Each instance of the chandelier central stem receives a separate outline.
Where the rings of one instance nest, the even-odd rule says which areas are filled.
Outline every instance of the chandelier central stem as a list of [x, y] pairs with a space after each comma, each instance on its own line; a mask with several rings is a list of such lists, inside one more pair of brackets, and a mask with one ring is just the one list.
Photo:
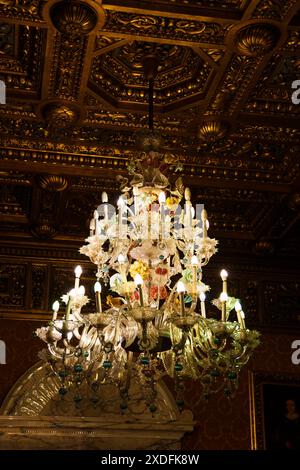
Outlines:
[[153, 78], [149, 80], [149, 112], [148, 121], [149, 129], [152, 130], [153, 130], [153, 117], [154, 113], [153, 104], [154, 83], [154, 79]]

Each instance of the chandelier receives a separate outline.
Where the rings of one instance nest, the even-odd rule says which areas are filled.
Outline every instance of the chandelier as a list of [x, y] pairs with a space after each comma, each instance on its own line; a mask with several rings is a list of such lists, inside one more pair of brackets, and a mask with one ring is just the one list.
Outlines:
[[173, 379], [178, 409], [184, 408], [184, 383], [189, 377], [201, 383], [203, 396], [207, 398], [213, 393], [223, 389], [226, 396], [231, 396], [237, 388], [239, 373], [259, 343], [259, 332], [246, 328], [246, 321], [240, 300], [231, 296], [227, 289], [228, 272], [224, 269], [220, 272], [220, 296], [208, 303], [210, 287], [205, 282], [204, 268], [217, 250], [218, 241], [208, 236], [209, 223], [207, 213], [203, 206], [192, 207], [190, 188], [185, 188], [181, 177], [177, 179], [173, 186], [160, 165], [160, 155], [156, 150], [156, 137], [153, 131], [153, 75], [148, 73], [150, 102], [149, 111], [150, 134], [146, 138], [149, 148], [131, 169], [132, 178], [122, 180], [121, 195], [115, 207], [109, 203], [107, 193], [102, 192], [102, 201], [90, 223], [90, 234], [80, 252], [88, 257], [95, 266], [95, 282], [94, 286], [96, 309], [90, 313], [86, 307], [89, 302], [84, 286], [80, 285], [81, 267], [76, 266], [74, 288], [61, 297], [65, 307], [61, 309], [58, 300], [53, 303], [53, 316], [47, 327], [38, 328], [35, 334], [48, 345], [40, 356], [47, 361], [60, 382], [59, 393], [64, 400], [71, 389], [76, 391], [72, 395], [78, 405], [86, 395], [96, 405], [103, 387], [110, 385], [118, 386], [121, 412], [130, 409], [130, 388], [132, 381], [139, 383], [142, 391], [142, 398], [152, 414], [156, 412], [156, 383], [166, 375]]

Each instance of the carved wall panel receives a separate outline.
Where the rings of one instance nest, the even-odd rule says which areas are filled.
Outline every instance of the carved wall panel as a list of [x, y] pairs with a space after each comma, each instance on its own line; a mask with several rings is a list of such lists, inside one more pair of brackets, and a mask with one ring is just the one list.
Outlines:
[[48, 308], [47, 302], [48, 292], [48, 272], [47, 265], [35, 264], [32, 267], [32, 309], [37, 310], [37, 309], [42, 310], [47, 310]]
[[268, 282], [264, 283], [264, 321], [270, 324], [279, 324], [288, 326], [292, 326], [294, 324], [298, 326], [300, 321], [300, 284], [296, 281], [281, 281]]
[[7, 309], [21, 309], [25, 308], [26, 304], [25, 292], [26, 292], [26, 264], [6, 264], [0, 263], [0, 281], [1, 285], [0, 294], [0, 299], [1, 307]]

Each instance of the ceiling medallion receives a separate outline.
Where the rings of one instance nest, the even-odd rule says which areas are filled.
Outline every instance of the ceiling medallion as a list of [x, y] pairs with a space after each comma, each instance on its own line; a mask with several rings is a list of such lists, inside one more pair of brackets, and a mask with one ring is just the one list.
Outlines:
[[49, 101], [44, 103], [40, 107], [39, 112], [42, 118], [45, 120], [49, 127], [53, 127], [59, 129], [63, 128], [64, 129], [76, 125], [81, 117], [81, 111], [79, 107], [73, 103], [68, 103], [57, 101]]
[[198, 130], [199, 138], [207, 142], [214, 142], [224, 137], [229, 127], [227, 123], [225, 121], [214, 119], [210, 120], [208, 120], [201, 123]]
[[60, 33], [71, 36], [87, 35], [99, 29], [104, 25], [105, 19], [105, 14], [104, 10], [101, 6], [101, 1], [97, 2], [97, 3], [92, 0], [79, 1], [75, 0], [71, 2], [64, 0], [51, 0], [44, 7], [43, 15]]
[[40, 175], [38, 179], [38, 183], [41, 188], [45, 190], [56, 192], [60, 192], [65, 190], [68, 186], [68, 182], [66, 178], [62, 176], [58, 175]]
[[57, 232], [55, 228], [50, 224], [48, 220], [44, 219], [46, 220], [42, 220], [31, 228], [31, 233], [37, 238], [44, 239], [48, 239], [53, 238], [56, 234]]
[[258, 23], [256, 24], [251, 24], [244, 27], [237, 33], [236, 40], [236, 44], [237, 52], [244, 55], [255, 56], [262, 56], [266, 54], [272, 50], [276, 45], [278, 41], [280, 36], [280, 32], [278, 28], [273, 24], [265, 23]]

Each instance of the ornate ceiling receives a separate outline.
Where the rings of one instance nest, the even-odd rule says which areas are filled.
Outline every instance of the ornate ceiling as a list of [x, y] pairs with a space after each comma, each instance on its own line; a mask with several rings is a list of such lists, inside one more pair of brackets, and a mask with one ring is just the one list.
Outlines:
[[137, 144], [139, 137], [147, 128], [148, 83], [143, 74], [143, 57], [152, 52], [160, 59], [154, 86], [154, 126], [163, 136], [162, 158], [181, 163], [185, 180], [192, 188], [193, 199], [207, 205], [213, 234], [220, 239], [223, 247], [245, 253], [299, 255], [300, 172], [299, 167], [299, 106], [292, 103], [292, 82], [300, 78], [300, 2], [296, 0], [136, 0], [84, 1], [48, 0], [0, 0], [0, 77], [7, 85], [7, 103], [0, 106], [0, 174], [1, 190], [0, 211], [2, 220], [0, 235], [3, 243], [31, 243], [39, 239], [59, 244], [82, 241], [87, 232], [88, 220], [99, 201], [102, 189], [116, 192], [116, 174], [126, 174], [127, 163], [141, 154]]

